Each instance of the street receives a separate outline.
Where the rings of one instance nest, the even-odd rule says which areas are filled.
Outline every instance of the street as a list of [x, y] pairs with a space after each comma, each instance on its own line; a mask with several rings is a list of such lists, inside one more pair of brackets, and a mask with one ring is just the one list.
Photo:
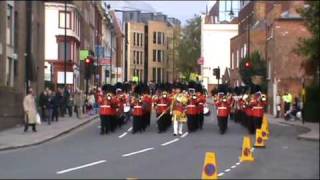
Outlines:
[[247, 130], [237, 123], [230, 121], [228, 130], [225, 135], [220, 135], [214, 113], [205, 118], [204, 130], [189, 134], [185, 133], [183, 137], [173, 136], [171, 127], [166, 133], [158, 134], [157, 132], [154, 115], [151, 125], [145, 133], [130, 134], [131, 124], [126, 125], [119, 129], [115, 133], [103, 136], [99, 135], [99, 121], [96, 120], [81, 128], [44, 144], [20, 149], [0, 152], [0, 178], [15, 178], [34, 179], [49, 178], [53, 179], [80, 178], [92, 179], [97, 178], [133, 178], [144, 179], [158, 178], [200, 179], [205, 152], [214, 151], [217, 156], [219, 178], [255, 178], [283, 178], [287, 179], [295, 178], [310, 179], [319, 178], [319, 142], [297, 140], [296, 135], [307, 130], [284, 125], [282, 126], [270, 124], [271, 135], [264, 149], [254, 149], [255, 162], [249, 163], [238, 163], [241, 150], [243, 135], [247, 135]]

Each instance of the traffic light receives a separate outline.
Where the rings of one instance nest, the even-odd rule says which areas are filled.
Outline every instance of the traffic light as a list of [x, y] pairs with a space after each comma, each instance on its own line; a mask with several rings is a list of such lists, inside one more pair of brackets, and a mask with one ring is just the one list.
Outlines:
[[87, 58], [83, 61], [85, 61], [85, 79], [90, 79], [92, 73], [93, 59], [89, 58]]
[[216, 79], [220, 79], [220, 68], [214, 68], [213, 71], [213, 75], [216, 76]]
[[245, 64], [245, 68], [249, 69], [250, 67], [251, 69], [251, 63], [247, 61]]

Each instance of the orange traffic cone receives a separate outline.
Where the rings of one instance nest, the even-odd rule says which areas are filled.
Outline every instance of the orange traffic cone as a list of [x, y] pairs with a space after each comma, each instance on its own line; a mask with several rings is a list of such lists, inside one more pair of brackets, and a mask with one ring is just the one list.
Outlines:
[[256, 141], [254, 146], [258, 148], [262, 148], [265, 147], [264, 141], [262, 137], [262, 130], [261, 129], [257, 129], [256, 132]]
[[242, 153], [240, 159], [241, 162], [250, 162], [254, 161], [254, 157], [252, 151], [251, 152], [252, 147], [251, 140], [249, 136], [244, 136], [243, 141], [242, 149]]
[[206, 152], [204, 164], [202, 171], [202, 175], [201, 179], [218, 179], [218, 170], [217, 165], [216, 156], [214, 152]]

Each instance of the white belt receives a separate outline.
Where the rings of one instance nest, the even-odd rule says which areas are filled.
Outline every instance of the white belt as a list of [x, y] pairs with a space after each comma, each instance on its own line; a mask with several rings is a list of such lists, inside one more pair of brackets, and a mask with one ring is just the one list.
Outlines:
[[134, 108], [142, 108], [142, 106], [134, 106]]
[[108, 105], [102, 105], [100, 106], [101, 108], [104, 107], [110, 108], [112, 106]]
[[157, 104], [157, 106], [167, 106], [167, 104]]
[[199, 103], [199, 105], [203, 105], [205, 103]]
[[254, 107], [251, 109], [263, 109], [263, 107]]
[[227, 109], [227, 107], [218, 107], [218, 109]]
[[194, 105], [187, 105], [187, 107], [197, 107]]

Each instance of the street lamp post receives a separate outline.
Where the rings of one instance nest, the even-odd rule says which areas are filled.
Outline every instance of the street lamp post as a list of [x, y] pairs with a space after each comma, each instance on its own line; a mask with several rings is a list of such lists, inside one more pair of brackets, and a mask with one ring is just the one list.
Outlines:
[[67, 50], [66, 44], [67, 30], [67, 26], [66, 28], [67, 24], [67, 1], [65, 0], [64, 3], [65, 7], [64, 18], [65, 23], [64, 21], [64, 87], [66, 87], [66, 68], [67, 70], [66, 66]]

